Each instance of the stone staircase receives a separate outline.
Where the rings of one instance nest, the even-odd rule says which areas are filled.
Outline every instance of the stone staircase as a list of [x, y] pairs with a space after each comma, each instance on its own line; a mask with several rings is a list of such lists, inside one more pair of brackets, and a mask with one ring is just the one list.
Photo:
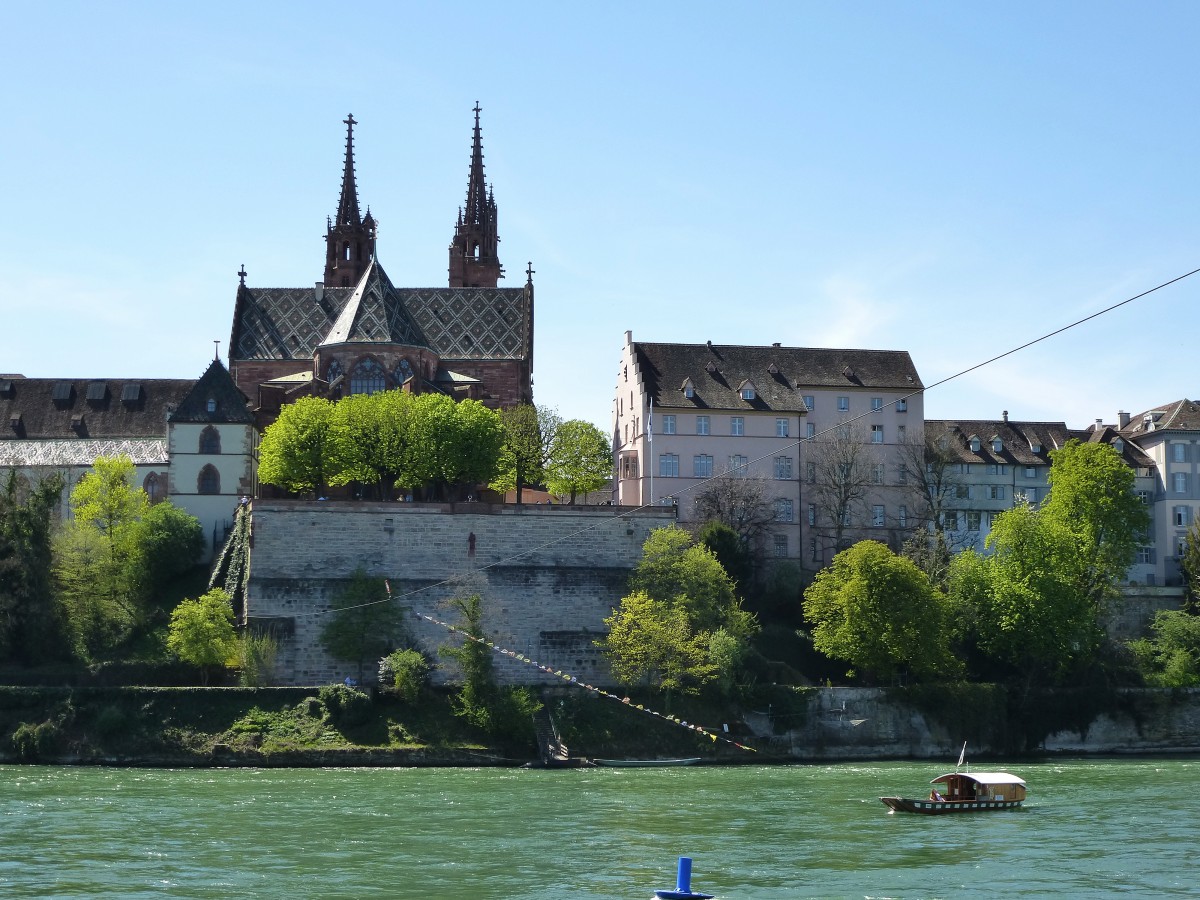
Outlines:
[[567, 764], [569, 757], [568, 749], [558, 736], [551, 715], [544, 705], [533, 717], [537, 744], [541, 764], [548, 766], [559, 766]]

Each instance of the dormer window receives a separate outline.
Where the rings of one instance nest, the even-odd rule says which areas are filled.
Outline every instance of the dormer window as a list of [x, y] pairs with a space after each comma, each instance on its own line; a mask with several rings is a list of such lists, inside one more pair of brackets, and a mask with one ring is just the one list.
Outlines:
[[213, 398], [209, 397], [206, 404], [206, 409], [207, 413], [212, 414], [217, 411], [217, 401]]
[[1123, 454], [1124, 448], [1124, 441], [1120, 438], [1116, 438], [1113, 443], [1114, 448], [1118, 454]]
[[979, 452], [981, 449], [981, 441], [978, 436], [972, 435], [969, 439], [969, 445], [972, 452]]
[[993, 452], [998, 453], [1002, 452], [1003, 448], [1003, 444], [1002, 440], [998, 437], [993, 437], [991, 444]]
[[1031, 445], [1031, 451], [1036, 454], [1040, 454], [1042, 451], [1042, 446], [1040, 442], [1035, 441]]
[[757, 397], [755, 386], [750, 382], [748, 381], [743, 383], [739, 389], [739, 396], [744, 401], [753, 401]]
[[717, 366], [711, 360], [705, 366], [706, 371], [713, 375], [717, 370]]
[[779, 368], [772, 362], [768, 367], [767, 372], [772, 375], [775, 375], [779, 374]]
[[686, 379], [682, 387], [682, 391], [685, 398], [689, 399], [693, 399], [695, 395], [694, 387], [690, 379]]

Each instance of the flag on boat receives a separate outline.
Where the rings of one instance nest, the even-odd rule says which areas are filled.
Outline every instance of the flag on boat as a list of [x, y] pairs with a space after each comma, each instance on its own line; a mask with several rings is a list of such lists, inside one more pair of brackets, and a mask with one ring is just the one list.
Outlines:
[[965, 759], [965, 753], [967, 742], [964, 742], [957, 764], [955, 768], [963, 766]]

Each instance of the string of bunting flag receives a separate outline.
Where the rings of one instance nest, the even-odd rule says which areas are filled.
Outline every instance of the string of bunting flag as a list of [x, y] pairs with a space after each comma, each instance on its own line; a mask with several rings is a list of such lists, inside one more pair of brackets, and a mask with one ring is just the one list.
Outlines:
[[500, 646], [492, 642], [472, 635], [460, 627], [414, 610], [413, 614], [416, 618], [424, 620], [487, 647], [498, 654], [530, 666], [544, 673], [592, 693], [618, 702], [629, 708], [655, 717], [672, 724], [705, 736], [714, 742], [720, 741], [749, 752], [757, 752], [755, 748], [745, 745], [700, 726], [632, 702], [629, 697], [622, 697], [583, 681], [575, 676], [542, 664], [522, 654]]

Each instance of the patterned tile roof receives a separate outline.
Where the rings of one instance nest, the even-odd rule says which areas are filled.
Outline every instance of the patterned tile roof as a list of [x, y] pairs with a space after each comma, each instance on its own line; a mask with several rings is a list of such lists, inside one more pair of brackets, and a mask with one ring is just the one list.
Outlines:
[[369, 288], [359, 297], [358, 306], [342, 324], [341, 317], [359, 288], [322, 288], [319, 300], [315, 288], [239, 288], [230, 343], [232, 359], [251, 360], [312, 359], [317, 348], [336, 332], [357, 340], [368, 340], [367, 334], [390, 335], [385, 341], [427, 346], [444, 360], [525, 359], [532, 356], [532, 295], [524, 288], [394, 288], [381, 266], [376, 265], [377, 288]]
[[[204, 374], [171, 417], [170, 422], [209, 423], [254, 423], [254, 417], [248, 407], [248, 399], [236, 386], [229, 372], [220, 361], [214, 360]], [[215, 401], [215, 410], [209, 411], [209, 400]]]
[[420, 347], [428, 344], [381, 267], [373, 260], [329, 332], [321, 342], [322, 345], [340, 344], [349, 342], [388, 343]]
[[[659, 408], [757, 409], [806, 413], [802, 392], [811, 389], [888, 389], [908, 392], [921, 390], [923, 385], [907, 351], [804, 348], [773, 346], [720, 346], [713, 344], [675, 344], [634, 342], [635, 360], [647, 390]], [[743, 401], [738, 394], [747, 381], [754, 386], [756, 397], [753, 401]], [[689, 400], [682, 390], [690, 380], [694, 395]]]
[[91, 467], [99, 456], [109, 457], [123, 455], [130, 457], [135, 465], [168, 465], [167, 441], [163, 439], [121, 439], [105, 440], [79, 439], [65, 440], [14, 440], [0, 441], [0, 467]]
[[165, 439], [169, 415], [180, 407], [198, 383], [197, 379], [51, 379], [19, 378], [0, 383], [0, 444], [10, 441], [152, 438]]

